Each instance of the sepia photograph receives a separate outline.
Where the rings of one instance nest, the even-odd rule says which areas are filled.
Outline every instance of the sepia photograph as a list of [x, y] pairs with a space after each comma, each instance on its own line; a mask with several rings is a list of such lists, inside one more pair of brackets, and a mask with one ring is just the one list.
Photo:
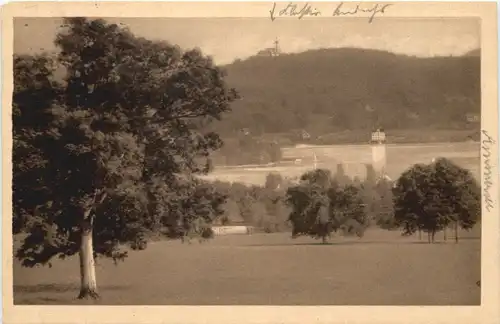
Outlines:
[[10, 194], [9, 220], [4, 222], [4, 235], [10, 235], [10, 281], [13, 306], [104, 306], [108, 305], [195, 306], [481, 306], [485, 289], [484, 268], [485, 224], [498, 208], [496, 54], [488, 56], [493, 77], [489, 111], [484, 109], [484, 20], [476, 15], [414, 17], [390, 15], [401, 4], [361, 2], [322, 3], [266, 2], [252, 5], [262, 13], [254, 16], [136, 17], [96, 9], [88, 14], [12, 16], [12, 51], [9, 56], [12, 78], [8, 119], [9, 127], [11, 170], [4, 198]]

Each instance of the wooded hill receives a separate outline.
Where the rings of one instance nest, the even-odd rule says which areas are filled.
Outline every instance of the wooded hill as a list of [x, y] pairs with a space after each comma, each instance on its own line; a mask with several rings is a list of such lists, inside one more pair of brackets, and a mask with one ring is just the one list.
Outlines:
[[[268, 57], [256, 56], [224, 66], [228, 85], [237, 89], [242, 98], [232, 104], [233, 110], [214, 126], [227, 139], [234, 138], [236, 133], [246, 128], [255, 136], [265, 134], [291, 134], [304, 129], [314, 137], [348, 130], [354, 133], [368, 134], [373, 128], [378, 127], [400, 132], [405, 129], [422, 130], [427, 132], [449, 130], [467, 130], [469, 134], [477, 134], [480, 122], [468, 122], [466, 116], [480, 116], [480, 61], [479, 50], [472, 51], [461, 57], [444, 57], [420, 58], [394, 54], [382, 51], [351, 48], [313, 50], [296, 54], [284, 54], [278, 57]], [[354, 136], [351, 142], [359, 142], [359, 136]]]

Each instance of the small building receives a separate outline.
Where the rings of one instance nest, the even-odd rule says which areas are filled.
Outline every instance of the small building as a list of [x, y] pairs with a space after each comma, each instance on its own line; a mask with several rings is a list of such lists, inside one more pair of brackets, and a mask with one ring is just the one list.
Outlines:
[[303, 140], [307, 140], [311, 138], [311, 136], [306, 130], [302, 130], [300, 134], [300, 135]]
[[386, 135], [384, 130], [380, 128], [379, 128], [371, 133], [371, 143], [374, 144], [385, 144], [386, 140]]
[[275, 48], [266, 48], [262, 50], [260, 50], [257, 54], [258, 56], [262, 56], [271, 57], [279, 56], [279, 52], [277, 52]]
[[274, 47], [265, 48], [261, 50], [257, 53], [257, 56], [275, 57], [280, 55], [281, 50], [280, 52], [279, 42], [277, 38], [274, 42]]
[[469, 123], [479, 123], [480, 121], [480, 115], [478, 114], [471, 113], [467, 113], [466, 116], [466, 121]]

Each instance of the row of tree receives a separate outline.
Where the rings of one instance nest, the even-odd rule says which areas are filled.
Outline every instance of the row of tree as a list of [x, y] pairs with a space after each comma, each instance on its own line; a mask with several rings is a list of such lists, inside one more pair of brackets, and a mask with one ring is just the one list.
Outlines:
[[427, 233], [429, 242], [433, 242], [437, 231], [444, 231], [453, 224], [455, 231], [455, 238], [458, 242], [458, 227], [469, 230], [480, 220], [481, 212], [481, 193], [480, 186], [469, 170], [464, 169], [456, 165], [447, 159], [441, 158], [428, 165], [418, 164], [404, 172], [398, 180], [393, 190], [394, 194], [394, 221], [397, 226], [403, 229], [403, 235], [411, 235], [417, 231]]
[[339, 183], [338, 177], [332, 177], [327, 170], [315, 170], [302, 175], [300, 184], [290, 187], [287, 192], [287, 200], [293, 208], [290, 217], [293, 227], [293, 235], [306, 234], [326, 241], [332, 232], [340, 230], [345, 234], [355, 234], [361, 237], [366, 229], [373, 224], [389, 230], [401, 229], [403, 235], [411, 235], [418, 231], [427, 233], [429, 242], [434, 242], [436, 232], [444, 231], [446, 239], [446, 229], [452, 225], [455, 230], [455, 238], [458, 242], [458, 228], [471, 229], [478, 221], [481, 214], [480, 187], [470, 172], [445, 159], [438, 159], [434, 162], [426, 165], [420, 164], [414, 165], [401, 175], [399, 179], [393, 183], [384, 179], [376, 180], [369, 176], [364, 182]]
[[459, 239], [458, 228], [470, 230], [480, 218], [480, 187], [471, 173], [446, 159], [438, 159], [429, 165], [417, 164], [406, 170], [395, 183], [384, 178], [379, 178], [371, 165], [367, 165], [367, 176], [363, 181], [357, 178], [351, 179], [345, 173], [341, 164], [335, 174], [323, 169], [312, 170], [302, 175], [297, 184], [276, 173], [269, 173], [264, 186], [249, 186], [239, 183], [230, 184], [221, 182], [213, 183], [227, 198], [226, 208], [222, 217], [223, 223], [244, 222], [268, 232], [292, 230], [292, 237], [307, 235], [327, 241], [328, 237], [334, 232], [362, 237], [367, 228], [374, 226], [389, 230], [401, 230], [402, 235], [407, 235], [427, 233], [429, 242], [434, 242], [436, 233], [442, 231], [446, 237], [446, 230], [452, 226], [455, 231], [455, 241]]
[[[329, 193], [333, 195], [344, 194], [348, 200], [346, 208], [358, 208], [358, 205], [363, 207], [363, 212], [373, 219], [380, 219], [380, 224], [385, 217], [392, 220], [392, 198], [389, 184], [385, 181], [378, 182], [372, 165], [367, 165], [367, 172], [368, 176], [364, 181], [358, 178], [352, 179], [347, 176], [342, 165], [338, 165], [336, 172], [333, 176], [329, 170], [315, 170], [307, 173], [297, 180], [288, 179], [283, 177], [278, 173], [273, 172], [268, 174], [264, 186], [248, 185], [237, 182], [231, 184], [218, 181], [213, 183], [227, 198], [225, 213], [222, 219], [225, 224], [240, 222], [256, 227], [266, 232], [288, 231], [292, 229], [291, 215], [310, 203], [315, 199], [314, 194], [325, 194], [328, 190], [333, 188], [337, 190]], [[316, 190], [316, 181], [324, 182], [321, 186], [323, 192]], [[356, 199], [350, 196], [356, 194]], [[345, 231], [346, 235], [351, 232]]]

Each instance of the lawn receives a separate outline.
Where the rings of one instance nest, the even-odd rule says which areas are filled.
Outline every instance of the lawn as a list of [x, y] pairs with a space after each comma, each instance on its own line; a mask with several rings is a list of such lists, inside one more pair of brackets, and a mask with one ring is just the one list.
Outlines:
[[[208, 243], [187, 245], [176, 241], [153, 242], [146, 251], [132, 252], [126, 262], [115, 266], [109, 260], [102, 260], [97, 267], [97, 277], [102, 299], [96, 304], [173, 305], [219, 304], [250, 305], [480, 305], [480, 288], [475, 284], [480, 278], [480, 228], [460, 234], [461, 240], [457, 245], [452, 236], [444, 243], [442, 233], [438, 234], [438, 243], [428, 244], [416, 236], [404, 238], [397, 232], [390, 232], [376, 229], [368, 231], [363, 239], [334, 237], [329, 245], [320, 245], [318, 241], [305, 237], [293, 240], [288, 233], [232, 236], [220, 236]], [[79, 286], [79, 274], [78, 257], [63, 261], [56, 260], [51, 268], [24, 269], [14, 261], [14, 304], [68, 304], [91, 303], [76, 300]]]

